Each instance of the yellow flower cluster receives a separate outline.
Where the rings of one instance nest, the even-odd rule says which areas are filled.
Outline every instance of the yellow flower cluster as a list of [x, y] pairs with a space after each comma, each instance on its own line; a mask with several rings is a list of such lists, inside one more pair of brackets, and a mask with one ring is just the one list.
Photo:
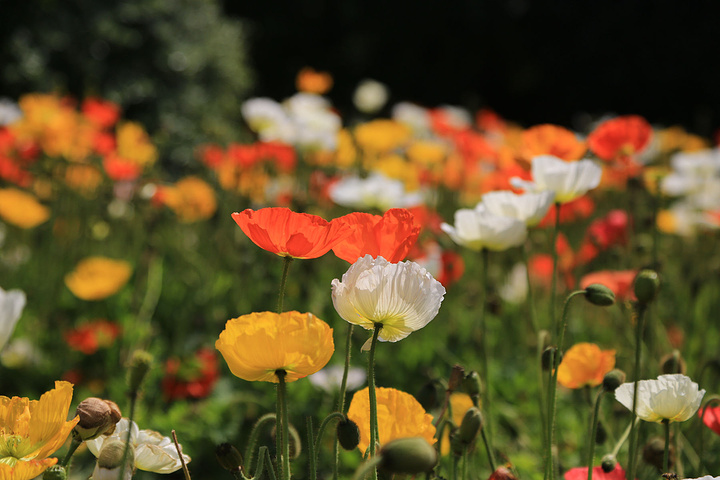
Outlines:
[[132, 268], [128, 262], [104, 257], [89, 257], [80, 261], [74, 270], [66, 275], [64, 280], [66, 285], [74, 295], [83, 300], [100, 300], [108, 297], [118, 292], [128, 281], [132, 273]]

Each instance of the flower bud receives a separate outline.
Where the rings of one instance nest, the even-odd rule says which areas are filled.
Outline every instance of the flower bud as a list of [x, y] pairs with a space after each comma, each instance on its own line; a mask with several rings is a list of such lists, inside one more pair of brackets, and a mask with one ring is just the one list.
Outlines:
[[604, 444], [607, 439], [607, 432], [602, 422], [599, 421], [596, 427], [596, 432], [595, 441], [597, 445], [601, 445]]
[[114, 402], [94, 397], [91, 397], [81, 401], [76, 410], [76, 414], [79, 418], [79, 422], [75, 427], [75, 432], [83, 441], [93, 439], [103, 434], [109, 434], [113, 432], [116, 424], [121, 419], [121, 413], [118, 407]]
[[[122, 462], [125, 449], [125, 442], [111, 438], [104, 442], [98, 456], [95, 468], [92, 475], [93, 480], [117, 480], [122, 467]], [[134, 453], [132, 447], [127, 450], [127, 461], [125, 465], [123, 478], [119, 480], [129, 480], [133, 477], [134, 463]]]
[[145, 351], [140, 350], [136, 350], [133, 354], [130, 364], [129, 379], [129, 389], [132, 394], [136, 394], [139, 390], [143, 380], [153, 364], [153, 358], [151, 354]]
[[610, 393], [614, 392], [621, 384], [625, 382], [626, 376], [624, 372], [617, 369], [613, 369], [604, 376], [602, 384], [604, 390]]
[[463, 388], [468, 395], [470, 395], [473, 400], [473, 402], [477, 404], [476, 399], [481, 395], [482, 391], [482, 382], [479, 373], [475, 371], [471, 371], [464, 377], [463, 382]]
[[501, 466], [496, 469], [491, 475], [488, 480], [517, 480], [517, 477], [507, 467]]
[[458, 431], [457, 435], [462, 443], [469, 445], [474, 441], [482, 425], [482, 416], [480, 410], [475, 407], [471, 407], [465, 414]]
[[607, 454], [602, 458], [601, 463], [601, 467], [604, 473], [608, 473], [612, 472], [615, 468], [617, 464], [616, 458], [611, 454]]
[[338, 423], [336, 430], [338, 441], [342, 448], [349, 451], [354, 450], [358, 446], [360, 439], [360, 434], [358, 425], [352, 420], [346, 417]]
[[639, 272], [635, 279], [634, 286], [634, 292], [637, 299], [640, 304], [649, 304], [655, 297], [660, 285], [660, 281], [657, 272], [646, 269]]
[[50, 466], [43, 474], [42, 479], [45, 480], [67, 480], [67, 472], [64, 466], [57, 465]]
[[438, 459], [436, 450], [425, 439], [418, 437], [412, 437], [393, 440], [384, 445], [379, 453], [380, 459], [379, 468], [391, 474], [399, 473], [410, 474], [416, 474], [430, 471], [436, 464]]
[[243, 464], [243, 460], [239, 451], [231, 443], [222, 443], [216, 447], [215, 452], [216, 457], [220, 465], [227, 470], [233, 472], [240, 470]]
[[590, 285], [585, 288], [585, 292], [584, 294], [587, 301], [596, 306], [609, 306], [615, 304], [615, 295], [610, 288], [604, 285], [595, 283]]
[[464, 368], [459, 365], [454, 365], [452, 369], [448, 383], [448, 391], [452, 392], [456, 390], [460, 387], [464, 377]]
[[663, 356], [660, 361], [660, 369], [663, 374], [685, 374], [686, 370], [686, 364], [678, 350], [674, 350], [673, 353]]
[[[652, 437], [643, 448], [642, 453], [642, 458], [646, 463], [655, 467], [660, 471], [664, 468], [663, 465], [665, 446], [664, 438], [656, 437]], [[669, 461], [671, 468], [673, 464], [674, 452], [674, 447], [671, 442], [669, 449]]]
[[548, 346], [543, 352], [541, 358], [541, 362], [542, 370], [548, 371], [554, 368], [554, 365], [559, 365], [562, 358], [558, 358], [559, 356], [557, 348], [553, 346]]

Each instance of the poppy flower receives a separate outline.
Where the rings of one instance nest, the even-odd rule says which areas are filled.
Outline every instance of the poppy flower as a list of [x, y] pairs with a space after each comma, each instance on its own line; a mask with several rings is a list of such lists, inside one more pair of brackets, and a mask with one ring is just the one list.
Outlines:
[[704, 408], [704, 417], [703, 414], [703, 409], [698, 409], [698, 416], [702, 418], [703, 423], [714, 432], [720, 436], [720, 405], [716, 405], [714, 406], [708, 406]]
[[420, 226], [415, 226], [413, 216], [407, 209], [390, 209], [382, 216], [359, 212], [351, 213], [335, 220], [353, 227], [353, 233], [335, 246], [333, 250], [336, 256], [351, 263], [368, 254], [374, 257], [382, 256], [391, 263], [396, 263], [404, 259], [420, 233]]
[[[436, 430], [432, 423], [433, 417], [425, 411], [421, 405], [412, 395], [393, 388], [376, 388], [379, 442], [381, 446], [395, 439], [410, 437], [422, 437], [432, 445], [437, 441], [434, 437]], [[368, 448], [370, 440], [370, 417], [369, 388], [367, 387], [354, 394], [347, 413], [348, 417], [358, 425], [360, 432], [360, 440], [358, 447], [363, 454]]]
[[594, 284], [601, 284], [612, 290], [618, 300], [631, 300], [635, 299], [633, 291], [633, 283], [637, 274], [637, 270], [627, 270], [617, 271], [603, 270], [584, 275], [580, 281], [580, 288], [585, 288], [589, 285]]
[[[342, 318], [352, 324], [358, 325], [368, 330], [373, 330], [376, 323], [383, 324], [378, 337], [382, 341], [396, 342], [425, 326], [437, 315], [445, 293], [445, 288], [417, 263], [409, 262], [390, 263], [382, 257], [374, 258], [367, 254], [355, 262], [342, 277], [342, 281], [335, 278], [332, 282], [332, 298], [335, 309]], [[369, 348], [369, 340], [362, 348]]]
[[[681, 374], [672, 374], [670, 375], [661, 375], [655, 380], [640, 380], [638, 386], [638, 396], [636, 410], [636, 415], [644, 421], [661, 423], [664, 419], [673, 422], [683, 422], [691, 418], [700, 406], [705, 390], [700, 390], [697, 383], [693, 382], [689, 377]], [[629, 409], [633, 410], [634, 382], [620, 384], [615, 393], [616, 400]]]
[[449, 235], [452, 240], [459, 245], [478, 251], [485, 249], [493, 251], [502, 251], [522, 244], [527, 237], [527, 227], [523, 221], [507, 216], [499, 216], [493, 213], [484, 205], [480, 203], [473, 209], [458, 209], [454, 215], [454, 226], [445, 223], [441, 225], [442, 230]]
[[77, 297], [84, 300], [100, 300], [108, 297], [118, 292], [128, 281], [132, 273], [132, 268], [128, 262], [104, 257], [89, 257], [80, 261], [72, 272], [68, 273], [64, 278], [65, 283], [69, 290]]
[[[626, 476], [625, 470], [621, 468], [619, 464], [616, 464], [614, 469], [610, 472], [605, 472], [601, 466], [594, 467], [592, 473], [592, 478], [595, 480], [624, 480]], [[588, 476], [588, 467], [576, 467], [565, 472], [564, 477], [565, 480], [587, 480]]]
[[189, 398], [203, 398], [208, 396], [212, 390], [219, 376], [217, 356], [215, 352], [208, 348], [201, 348], [189, 359], [184, 361], [176, 357], [168, 359], [165, 365], [165, 375], [162, 381], [162, 388], [166, 399], [171, 400]]
[[333, 77], [327, 72], [317, 71], [310, 67], [303, 67], [298, 73], [296, 80], [297, 91], [315, 94], [322, 95], [328, 92], [333, 87]]
[[551, 190], [537, 193], [531, 193], [517, 194], [511, 191], [495, 191], [484, 194], [481, 203], [492, 213], [499, 216], [505, 216], [515, 218], [523, 222], [529, 227], [537, 225], [544, 217], [553, 204], [554, 194]]
[[50, 210], [39, 202], [30, 194], [18, 189], [12, 188], [0, 189], [0, 218], [9, 223], [24, 229], [30, 229], [46, 221], [50, 216]]
[[607, 161], [612, 161], [622, 157], [630, 157], [642, 151], [650, 142], [652, 135], [652, 126], [643, 118], [636, 115], [628, 115], [614, 118], [606, 121], [597, 126], [590, 134], [587, 140], [589, 148], [601, 159]]
[[0, 433], [0, 478], [18, 480], [29, 480], [36, 477], [51, 466], [57, 463], [57, 458], [48, 458], [51, 454], [62, 447], [70, 433], [78, 422], [79, 417], [66, 421], [73, 393], [73, 385], [63, 381], [55, 381], [55, 388], [43, 394], [39, 400], [30, 400], [24, 397], [8, 397], [0, 396], [0, 418], [2, 422]]
[[120, 326], [115, 323], [103, 319], [99, 319], [84, 324], [77, 327], [64, 333], [64, 338], [71, 349], [79, 351], [87, 355], [90, 355], [96, 352], [101, 348], [107, 348], [111, 346], [119, 335], [121, 331]]
[[566, 388], [575, 389], [587, 386], [596, 386], [602, 383], [604, 375], [612, 370], [615, 364], [615, 350], [601, 350], [597, 345], [590, 343], [579, 343], [574, 345], [565, 352], [558, 368], [558, 382]]
[[95, 97], [88, 97], [83, 102], [81, 106], [82, 114], [91, 122], [101, 128], [109, 128], [116, 124], [120, 116], [120, 107], [115, 103]]
[[257, 312], [228, 320], [215, 345], [221, 353], [232, 373], [243, 380], [256, 381], [279, 382], [275, 371], [282, 370], [286, 371], [285, 382], [291, 382], [317, 372], [325, 366], [334, 352], [332, 330], [327, 324], [310, 313], [300, 313], [295, 310], [279, 314], [271, 312]]
[[208, 183], [197, 177], [189, 176], [181, 179], [172, 186], [161, 186], [156, 193], [157, 199], [175, 212], [179, 220], [183, 222], [188, 223], [207, 219], [212, 217], [215, 212], [217, 207], [217, 203], [214, 190]]
[[305, 259], [316, 258], [323, 255], [352, 233], [353, 228], [343, 222], [333, 221], [329, 222], [318, 216], [304, 213], [296, 213], [287, 208], [279, 207], [272, 207], [258, 210], [247, 209], [242, 212], [232, 214], [233, 219], [247, 236], [259, 247], [278, 255]]
[[580, 160], [572, 162], [566, 162], [559, 158], [551, 155], [542, 155], [533, 158], [531, 167], [532, 175], [532, 183], [516, 178], [510, 180], [514, 187], [533, 192], [539, 192], [549, 190], [555, 192], [555, 203], [563, 204], [578, 198], [599, 185], [602, 175], [602, 169], [591, 160]]
[[[559, 224], [571, 223], [588, 217], [595, 211], [595, 202], [588, 196], [584, 195], [569, 202], [560, 205], [559, 214]], [[556, 217], [556, 205], [553, 204], [539, 224], [541, 228], [554, 226]]]
[[26, 303], [26, 296], [24, 292], [17, 289], [6, 291], [0, 287], [0, 351], [3, 348], [11, 336], [17, 322], [21, 316]]
[[573, 132], [560, 126], [549, 124], [544, 124], [535, 126], [523, 131], [521, 139], [520, 156], [528, 160], [540, 155], [551, 155], [562, 159], [566, 161], [571, 161], [581, 159], [587, 148], [584, 141], [578, 139], [577, 135]]

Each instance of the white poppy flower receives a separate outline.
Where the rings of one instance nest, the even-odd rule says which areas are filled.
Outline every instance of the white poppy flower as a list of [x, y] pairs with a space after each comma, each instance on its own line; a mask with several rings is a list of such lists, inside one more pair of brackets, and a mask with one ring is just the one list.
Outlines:
[[362, 209], [376, 208], [381, 211], [385, 211], [391, 208], [407, 208], [423, 204], [423, 192], [407, 192], [404, 185], [400, 180], [392, 179], [378, 172], [373, 172], [366, 178], [361, 178], [357, 176], [349, 176], [342, 179], [331, 186], [329, 190], [329, 196], [337, 204], [351, 208]]
[[[446, 289], [423, 268], [411, 261], [392, 263], [380, 256], [376, 258], [366, 255], [355, 262], [342, 277], [342, 282], [335, 278], [332, 282], [332, 298], [335, 309], [344, 320], [372, 331], [377, 322], [383, 325], [378, 338], [382, 341], [395, 342], [424, 327], [437, 315]], [[363, 349], [368, 348], [370, 343], [366, 343]]]
[[243, 103], [241, 107], [241, 114], [251, 129], [258, 134], [261, 140], [266, 141], [271, 141], [278, 140], [287, 143], [294, 144], [297, 135], [296, 128], [291, 119], [281, 104], [269, 98], [260, 97], [250, 99]]
[[[334, 393], [340, 390], [342, 379], [344, 372], [344, 366], [340, 365], [333, 365], [325, 368], [307, 377], [311, 384], [329, 393]], [[364, 384], [366, 379], [367, 374], [366, 369], [355, 367], [350, 367], [348, 373], [346, 387], [349, 391], [355, 390]]]
[[553, 203], [555, 195], [553, 191], [547, 191], [536, 193], [531, 193], [517, 194], [511, 191], [493, 191], [483, 195], [481, 203], [491, 213], [498, 216], [512, 217], [523, 222], [529, 227], [537, 225], [544, 217]]
[[419, 136], [428, 135], [431, 128], [431, 120], [429, 111], [425, 108], [408, 102], [401, 102], [394, 105], [392, 109], [392, 119], [409, 127]]
[[602, 169], [594, 162], [590, 160], [583, 160], [568, 162], [551, 155], [541, 155], [533, 158], [531, 168], [533, 181], [529, 182], [516, 177], [511, 178], [511, 184], [515, 187], [531, 192], [555, 191], [555, 202], [563, 204], [578, 198], [599, 185], [602, 175]]
[[353, 95], [353, 102], [357, 109], [363, 113], [372, 114], [377, 112], [384, 107], [388, 99], [389, 94], [387, 86], [377, 81], [370, 79], [365, 79], [359, 83]]
[[[643, 420], [651, 422], [661, 422], [666, 419], [672, 422], [682, 422], [692, 418], [700, 406], [705, 390], [699, 390], [698, 385], [685, 375], [680, 374], [660, 375], [657, 380], [640, 380], [638, 386], [638, 396], [636, 408], [636, 414]], [[615, 391], [615, 396], [618, 401], [631, 411], [633, 407], [634, 382], [621, 384]]]
[[445, 232], [458, 244], [477, 251], [484, 249], [495, 251], [502, 251], [522, 244], [527, 237], [527, 228], [525, 223], [515, 218], [504, 216], [498, 216], [492, 213], [481, 203], [474, 209], [460, 209], [456, 211], [454, 216], [455, 226], [445, 223], [441, 223], [441, 229]]
[[[176, 447], [170, 438], [152, 430], [140, 430], [135, 422], [131, 424], [131, 445], [133, 449], [135, 463], [135, 467], [141, 470], [164, 474], [179, 470], [182, 466]], [[115, 431], [109, 436], [102, 436], [86, 442], [90, 451], [98, 458], [104, 443], [111, 440], [125, 441], [127, 434], [129, 423], [127, 418], [122, 418], [116, 425]], [[183, 454], [183, 458], [186, 464], [192, 459], [187, 455]]]
[[26, 303], [26, 297], [25, 293], [19, 290], [14, 290], [6, 291], [0, 288], [0, 351], [4, 347], [14, 330], [15, 326], [21, 315]]

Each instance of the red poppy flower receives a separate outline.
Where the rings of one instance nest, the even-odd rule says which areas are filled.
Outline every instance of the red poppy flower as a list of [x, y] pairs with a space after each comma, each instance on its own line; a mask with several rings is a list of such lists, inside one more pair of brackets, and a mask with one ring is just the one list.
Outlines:
[[[584, 195], [574, 200], [563, 204], [560, 206], [560, 223], [563, 224], [572, 222], [589, 217], [595, 209], [595, 205], [592, 199], [588, 195]], [[539, 225], [542, 228], [555, 225], [555, 210], [556, 206], [552, 205]]]
[[616, 271], [604, 270], [591, 273], [584, 276], [580, 282], [580, 288], [585, 288], [591, 284], [598, 283], [604, 285], [613, 291], [617, 299], [621, 301], [629, 299], [634, 301], [633, 285], [634, 279], [637, 274], [637, 270], [630, 270]]
[[545, 155], [552, 155], [567, 161], [571, 161], [580, 159], [586, 151], [586, 146], [584, 142], [578, 139], [575, 133], [565, 128], [556, 125], [548, 124], [543, 124], [529, 128], [522, 133], [522, 145], [519, 153], [522, 158], [530, 161], [534, 156]]
[[628, 115], [614, 118], [603, 122], [590, 133], [587, 140], [589, 148], [600, 158], [606, 161], [612, 161], [622, 157], [628, 157], [640, 152], [649, 144], [652, 134], [652, 126], [643, 118], [636, 115]]
[[277, 207], [271, 207], [257, 210], [247, 209], [242, 212], [232, 214], [232, 217], [245, 234], [259, 247], [278, 255], [304, 259], [315, 258], [322, 256], [353, 232], [353, 227], [343, 222], [333, 221], [329, 222], [318, 216], [309, 214], [292, 212], [289, 208]]
[[703, 417], [703, 408], [698, 409], [698, 415], [702, 420], [704, 424], [714, 432], [720, 436], [720, 405], [715, 406], [709, 406], [704, 409], [705, 412]]
[[[593, 479], [598, 480], [624, 480], [625, 476], [625, 472], [618, 463], [611, 472], [607, 473], [603, 471], [602, 467], [598, 466], [593, 468]], [[588, 476], [588, 467], [576, 467], [578, 468], [573, 468], [564, 473], [564, 480], [586, 480]]]
[[103, 162], [103, 166], [106, 173], [111, 179], [116, 181], [133, 180], [139, 177], [142, 171], [142, 166], [136, 163], [119, 157], [115, 155], [109, 155], [104, 158]]
[[605, 250], [616, 245], [623, 245], [627, 244], [628, 238], [628, 228], [630, 221], [629, 215], [623, 210], [612, 210], [603, 218], [593, 221], [588, 228], [586, 236], [596, 245], [603, 250]]
[[415, 225], [413, 216], [407, 209], [389, 209], [383, 216], [359, 212], [352, 213], [336, 219], [353, 228], [353, 233], [332, 248], [336, 256], [351, 263], [368, 254], [374, 257], [381, 256], [391, 263], [396, 263], [401, 261], [407, 256], [408, 252], [419, 236], [421, 227]]
[[165, 366], [165, 376], [162, 381], [162, 389], [167, 400], [190, 398], [203, 398], [209, 396], [219, 376], [217, 356], [214, 351], [208, 348], [202, 348], [187, 362], [177, 358], [168, 359]]
[[86, 118], [101, 128], [110, 128], [117, 122], [120, 116], [120, 107], [115, 103], [98, 98], [92, 97], [87, 97], [82, 104], [81, 109]]
[[121, 332], [120, 327], [116, 324], [107, 320], [101, 319], [89, 322], [74, 329], [65, 332], [64, 337], [67, 343], [71, 349], [79, 351], [87, 355], [94, 354], [98, 349], [110, 347]]

